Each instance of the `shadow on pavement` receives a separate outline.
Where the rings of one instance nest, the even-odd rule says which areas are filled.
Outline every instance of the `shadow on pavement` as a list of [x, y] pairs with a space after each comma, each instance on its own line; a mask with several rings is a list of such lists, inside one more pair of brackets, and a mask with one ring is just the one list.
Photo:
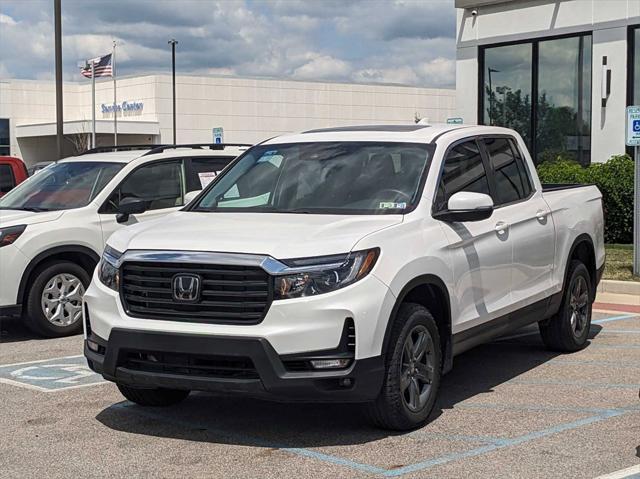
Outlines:
[[[220, 397], [203, 393], [193, 393], [184, 403], [168, 408], [144, 408], [125, 402], [108, 407], [97, 415], [96, 419], [111, 429], [138, 434], [196, 441], [261, 447], [298, 448], [364, 444], [397, 434], [372, 427], [359, 405], [279, 403], [247, 398]], [[554, 358], [559, 354], [545, 350], [537, 334], [494, 342], [470, 351], [456, 358], [454, 370], [443, 379], [439, 399], [431, 419], [435, 420], [447, 409], [476, 395], [490, 392], [496, 387]], [[593, 325], [590, 337], [596, 336], [602, 327]]]
[[39, 336], [27, 329], [20, 318], [6, 317], [0, 317], [0, 343], [10, 343], [22, 341], [46, 339]]

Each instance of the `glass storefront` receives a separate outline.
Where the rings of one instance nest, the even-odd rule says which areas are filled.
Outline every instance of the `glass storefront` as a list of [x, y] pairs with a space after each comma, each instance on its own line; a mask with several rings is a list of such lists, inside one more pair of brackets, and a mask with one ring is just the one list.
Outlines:
[[591, 35], [581, 35], [572, 37], [537, 40], [515, 44], [484, 47], [481, 51], [482, 79], [481, 110], [480, 121], [485, 124], [510, 127], [519, 132], [529, 147], [536, 163], [559, 158], [575, 160], [584, 165], [590, 164], [591, 121]]
[[484, 50], [484, 119], [484, 124], [502, 126], [512, 128], [519, 132], [527, 144], [531, 144], [532, 110], [531, 98], [532, 86], [532, 47], [530, 43], [488, 48]]

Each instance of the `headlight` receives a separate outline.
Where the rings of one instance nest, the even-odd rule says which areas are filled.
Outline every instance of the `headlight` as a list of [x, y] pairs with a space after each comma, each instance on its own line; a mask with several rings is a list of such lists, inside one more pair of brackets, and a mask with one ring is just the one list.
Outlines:
[[26, 225], [19, 225], [15, 226], [0, 228], [0, 247], [7, 246], [13, 244], [20, 236], [24, 231], [26, 229]]
[[111, 289], [115, 291], [119, 290], [120, 277], [119, 274], [118, 261], [122, 254], [116, 250], [108, 246], [107, 245], [104, 252], [98, 267], [99, 269], [99, 278], [102, 283]]
[[379, 255], [379, 249], [375, 249], [353, 252], [345, 255], [300, 259], [287, 261], [287, 264], [294, 273], [276, 276], [275, 280], [274, 299], [285, 299], [317, 295], [333, 291], [354, 283], [367, 275], [372, 269]]

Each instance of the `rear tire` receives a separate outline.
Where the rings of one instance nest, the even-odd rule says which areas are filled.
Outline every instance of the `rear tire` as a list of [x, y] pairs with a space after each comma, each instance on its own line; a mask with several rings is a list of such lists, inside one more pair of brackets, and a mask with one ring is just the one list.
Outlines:
[[587, 342], [591, 323], [592, 309], [592, 292], [590, 275], [585, 265], [581, 261], [571, 260], [567, 282], [563, 295], [563, 299], [559, 311], [549, 319], [539, 323], [539, 328], [544, 344], [549, 350], [561, 352], [574, 352], [584, 348]]
[[374, 424], [381, 428], [393, 430], [405, 430], [414, 429], [425, 424], [434, 406], [440, 384], [442, 355], [438, 328], [432, 315], [424, 306], [412, 303], [401, 304], [391, 332], [390, 345], [386, 360], [385, 376], [381, 392], [375, 401], [366, 405], [367, 413]]
[[191, 392], [187, 390], [182, 390], [158, 388], [154, 389], [145, 389], [137, 388], [118, 383], [117, 386], [123, 396], [130, 401], [142, 406], [149, 407], [165, 407], [177, 404], [183, 401]]
[[82, 297], [90, 282], [90, 277], [86, 270], [77, 264], [67, 261], [60, 261], [41, 265], [33, 274], [30, 288], [27, 294], [25, 313], [23, 317], [23, 321], [27, 328], [39, 335], [46, 337], [62, 337], [80, 333], [82, 329]]

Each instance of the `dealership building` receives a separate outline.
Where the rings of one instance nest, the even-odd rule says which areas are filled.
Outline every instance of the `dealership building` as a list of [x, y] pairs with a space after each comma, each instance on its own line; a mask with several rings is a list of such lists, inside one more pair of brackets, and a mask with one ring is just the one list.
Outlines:
[[640, 0], [454, 0], [457, 11], [457, 67], [456, 72], [457, 112], [466, 122], [514, 127], [524, 137], [537, 162], [560, 157], [574, 159], [584, 164], [606, 161], [610, 156], [625, 152], [625, 106], [640, 104]]
[[[321, 127], [360, 124], [395, 124], [413, 122], [417, 117], [440, 123], [455, 115], [455, 90], [380, 84], [361, 84], [227, 77], [178, 75], [176, 79], [176, 135], [178, 143], [214, 143], [214, 129], [226, 142], [255, 143], [283, 133]], [[169, 74], [118, 78], [115, 108], [113, 97], [113, 81], [109, 78], [96, 80], [96, 142], [98, 146], [113, 144], [114, 121], [113, 116], [117, 110], [118, 144], [172, 143], [172, 79]], [[54, 159], [56, 154], [55, 86], [53, 81], [42, 81], [9, 79], [0, 81], [0, 156], [9, 154], [23, 158], [27, 164]], [[63, 85], [64, 110], [65, 156], [73, 155], [92, 132], [92, 92], [90, 79], [67, 83]]]

